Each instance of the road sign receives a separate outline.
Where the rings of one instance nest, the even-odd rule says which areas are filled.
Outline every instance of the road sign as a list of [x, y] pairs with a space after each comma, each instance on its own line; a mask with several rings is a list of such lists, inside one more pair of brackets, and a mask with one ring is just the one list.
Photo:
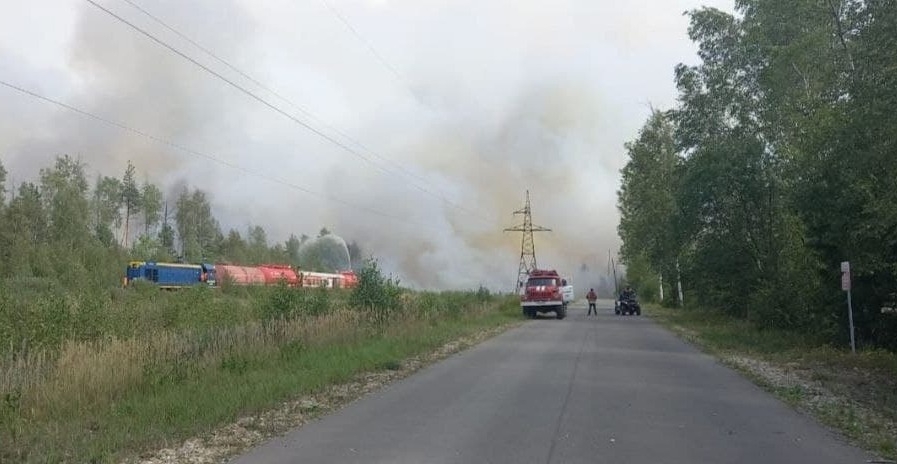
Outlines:
[[850, 271], [850, 263], [847, 261], [843, 262], [841, 262], [841, 272], [844, 273], [849, 273]]
[[849, 272], [844, 272], [846, 273], [842, 273], [841, 280], [841, 287], [843, 291], [850, 291], [851, 289], [851, 276]]

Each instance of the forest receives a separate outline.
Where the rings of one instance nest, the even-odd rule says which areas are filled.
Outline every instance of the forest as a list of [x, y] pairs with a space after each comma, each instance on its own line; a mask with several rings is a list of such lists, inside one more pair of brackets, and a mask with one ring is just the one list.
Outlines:
[[[58, 281], [68, 286], [92, 285], [106, 286], [120, 282], [127, 260], [148, 260], [189, 262], [225, 262], [238, 264], [285, 263], [320, 272], [333, 272], [359, 266], [365, 258], [356, 242], [347, 243], [323, 227], [315, 238], [305, 234], [291, 236], [283, 243], [271, 243], [263, 226], [255, 225], [244, 231], [234, 229], [224, 232], [214, 214], [208, 193], [185, 186], [167, 198], [160, 187], [148, 181], [138, 182], [139, 174], [130, 162], [120, 178], [106, 175], [88, 176], [89, 166], [68, 154], [57, 157], [54, 165], [41, 169], [37, 182], [23, 182], [8, 191], [0, 191], [0, 278], [11, 279], [45, 278]], [[6, 185], [7, 171], [0, 162], [0, 185]]]
[[847, 295], [841, 288], [841, 263], [848, 260], [851, 270], [853, 315], [858, 346], [897, 349], [897, 195], [897, 10], [894, 0], [794, 0], [737, 0], [734, 15], [710, 7], [689, 11], [689, 37], [698, 45], [699, 64], [678, 66], [673, 70], [678, 97], [675, 108], [653, 111], [635, 138], [625, 145], [628, 155], [618, 196], [622, 260], [627, 264], [629, 281], [648, 299], [659, 299], [661, 286], [665, 305], [718, 311], [763, 327], [794, 331], [842, 346], [849, 339]]

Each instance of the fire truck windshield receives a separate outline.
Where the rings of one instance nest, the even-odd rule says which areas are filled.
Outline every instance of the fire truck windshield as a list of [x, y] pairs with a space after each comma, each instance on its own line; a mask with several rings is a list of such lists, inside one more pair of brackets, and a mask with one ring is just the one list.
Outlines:
[[552, 278], [532, 278], [528, 280], [527, 286], [553, 286], [557, 285], [556, 279]]

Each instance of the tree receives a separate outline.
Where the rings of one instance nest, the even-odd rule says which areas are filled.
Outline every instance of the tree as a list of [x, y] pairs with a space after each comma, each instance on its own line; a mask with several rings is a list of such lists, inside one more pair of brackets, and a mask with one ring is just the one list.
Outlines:
[[170, 213], [168, 204], [166, 201], [163, 206], [162, 225], [159, 232], [159, 241], [164, 251], [173, 257], [178, 256], [175, 246], [175, 231], [170, 222]]
[[191, 192], [185, 188], [178, 197], [176, 219], [178, 236], [181, 243], [182, 257], [188, 262], [196, 262], [214, 258], [218, 250], [218, 246], [224, 239], [217, 221], [212, 215], [211, 206], [205, 193], [198, 189]]
[[247, 262], [249, 253], [247, 244], [243, 239], [238, 230], [231, 229], [226, 238], [222, 241], [221, 250], [221, 255], [224, 260], [235, 263], [243, 263]]
[[347, 248], [342, 240], [329, 233], [317, 238], [309, 241], [300, 247], [299, 254], [299, 263], [302, 268], [323, 272], [335, 272], [347, 269], [349, 265], [348, 260]]
[[248, 235], [248, 244], [252, 262], [256, 264], [262, 263], [268, 260], [270, 252], [268, 245], [267, 233], [262, 226], [254, 226], [249, 228]]
[[286, 256], [288, 260], [292, 265], [297, 266], [299, 263], [300, 248], [302, 244], [299, 238], [296, 237], [295, 234], [291, 234], [289, 238], [285, 244], [285, 250]]
[[88, 187], [83, 164], [67, 155], [57, 157], [55, 164], [52, 169], [47, 168], [40, 170], [41, 186], [41, 197], [49, 214], [49, 229], [52, 240], [71, 249], [75, 249], [87, 242], [90, 235], [88, 221], [90, 217], [89, 210], [89, 205], [86, 195]]
[[146, 181], [143, 185], [141, 193], [141, 203], [140, 208], [143, 213], [144, 231], [144, 235], [149, 236], [151, 229], [158, 225], [161, 219], [163, 204], [163, 198], [161, 190], [155, 185]]
[[[622, 181], [618, 196], [618, 207], [622, 216], [618, 229], [623, 242], [621, 253], [625, 264], [632, 268], [638, 263], [643, 275], [653, 273], [664, 276], [667, 282], [672, 283], [679, 279], [677, 266], [684, 240], [679, 233], [679, 214], [677, 200], [681, 160], [676, 151], [673, 126], [663, 113], [654, 111], [645, 124], [636, 140], [625, 145], [630, 159], [622, 170]], [[655, 288], [655, 283], [651, 281], [651, 289]]]
[[35, 184], [24, 182], [19, 188], [18, 193], [2, 212], [2, 221], [0, 225], [0, 276], [7, 276], [23, 272], [30, 267], [29, 253], [36, 247], [45, 247], [49, 242], [48, 220], [39, 188]]
[[363, 268], [366, 258], [363, 251], [361, 247], [357, 242], [353, 240], [347, 245], [350, 262], [350, 269], [355, 271], [359, 271]]
[[101, 176], [97, 178], [91, 203], [91, 208], [93, 212], [93, 224], [95, 236], [104, 244], [109, 245], [113, 244], [115, 241], [113, 230], [121, 225], [122, 217], [121, 213], [122, 201], [122, 187], [120, 181], [115, 178], [105, 176]]
[[134, 215], [140, 212], [141, 202], [141, 192], [137, 185], [135, 178], [136, 169], [129, 159], [128, 164], [121, 183], [122, 203], [125, 209], [125, 229], [123, 237], [123, 244], [126, 249], [128, 246], [128, 240], [130, 232], [130, 218]]
[[167, 261], [173, 258], [169, 252], [163, 245], [160, 239], [149, 235], [144, 234], [139, 236], [132, 246], [131, 255], [134, 259], [145, 260]]
[[774, 29], [781, 21], [761, 21], [758, 10], [775, 18], [777, 6], [767, 1], [739, 1], [739, 8], [747, 14], [741, 19], [710, 7], [692, 11], [689, 35], [698, 45], [701, 62], [693, 66], [677, 65], [675, 74], [680, 106], [669, 113], [669, 125], [655, 112], [632, 144], [626, 145], [631, 159], [623, 171], [623, 181], [619, 195], [624, 259], [643, 275], [644, 266], [667, 277], [681, 268], [685, 286], [694, 289], [698, 303], [729, 310], [732, 314], [750, 318], [762, 324], [783, 327], [807, 327], [815, 317], [818, 300], [813, 298], [818, 282], [814, 270], [818, 264], [804, 240], [806, 230], [792, 201], [791, 189], [800, 179], [788, 176], [801, 170], [793, 167], [795, 149], [788, 141], [796, 138], [776, 126], [787, 120], [774, 108], [792, 95], [775, 88], [784, 79], [769, 70], [779, 56], [769, 37], [778, 33], [760, 31], [764, 27]]

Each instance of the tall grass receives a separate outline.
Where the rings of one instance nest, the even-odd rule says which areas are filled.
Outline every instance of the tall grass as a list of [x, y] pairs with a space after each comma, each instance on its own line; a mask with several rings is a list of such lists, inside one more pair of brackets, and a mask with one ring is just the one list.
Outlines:
[[[122, 456], [196, 434], [232, 420], [241, 414], [261, 410], [299, 393], [319, 390], [362, 371], [388, 365], [478, 328], [505, 322], [516, 317], [514, 300], [473, 293], [407, 293], [392, 303], [389, 311], [372, 311], [350, 305], [348, 293], [327, 293], [283, 288], [243, 289], [221, 292], [203, 289], [169, 293], [139, 289], [135, 292], [109, 291], [107, 306], [92, 307], [94, 295], [57, 296], [43, 291], [36, 306], [49, 305], [59, 320], [51, 322], [47, 333], [24, 329], [0, 357], [0, 461], [31, 462], [106, 462]], [[87, 312], [98, 319], [88, 333], [73, 323]], [[6, 312], [4, 321], [20, 323], [13, 328], [25, 328], [41, 319], [34, 314], [15, 321]]]

